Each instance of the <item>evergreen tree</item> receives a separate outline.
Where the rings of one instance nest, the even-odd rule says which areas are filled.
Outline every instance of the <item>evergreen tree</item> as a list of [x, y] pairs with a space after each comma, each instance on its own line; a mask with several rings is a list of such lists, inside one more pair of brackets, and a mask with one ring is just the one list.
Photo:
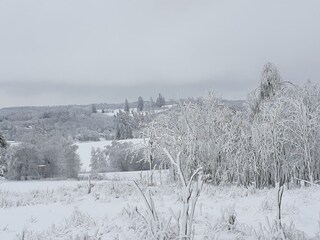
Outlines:
[[90, 163], [91, 169], [91, 174], [94, 176], [98, 174], [99, 173], [108, 171], [107, 170], [107, 161], [106, 156], [104, 151], [103, 151], [99, 148], [96, 149], [92, 147], [91, 154], [91, 165]]
[[140, 96], [139, 96], [137, 104], [137, 110], [140, 111], [140, 112], [144, 110], [144, 101], [142, 97]]
[[2, 134], [0, 132], [0, 176], [3, 176], [6, 170], [6, 163], [4, 159], [4, 157], [7, 151], [8, 144]]
[[128, 139], [133, 138], [133, 130], [132, 132], [133, 126], [133, 117], [128, 114], [128, 113], [121, 111], [119, 111], [115, 117], [116, 125], [116, 140], [123, 139]]
[[159, 92], [159, 95], [156, 101], [156, 106], [160, 108], [165, 105], [165, 99]]
[[117, 140], [121, 139], [121, 132], [119, 124], [120, 125], [118, 122], [116, 125], [116, 132], [115, 139]]
[[129, 104], [127, 99], [125, 99], [124, 111], [127, 113], [129, 113], [130, 109]]
[[92, 113], [97, 113], [97, 110], [95, 105], [93, 103], [92, 108]]
[[156, 108], [156, 103], [154, 101], [152, 97], [150, 97], [150, 110], [154, 110], [155, 106]]
[[6, 148], [8, 145], [3, 135], [0, 133], [0, 147], [2, 148]]

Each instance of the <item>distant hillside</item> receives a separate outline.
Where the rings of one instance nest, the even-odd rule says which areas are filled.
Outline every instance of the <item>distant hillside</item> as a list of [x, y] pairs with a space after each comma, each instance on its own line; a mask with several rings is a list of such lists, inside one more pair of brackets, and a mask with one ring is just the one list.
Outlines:
[[221, 101], [227, 106], [233, 107], [239, 110], [243, 109], [244, 107], [245, 101], [243, 100], [225, 100], [225, 99]]
[[114, 133], [114, 121], [112, 117], [93, 113], [91, 105], [80, 106], [78, 105], [73, 105], [71, 106], [53, 106], [35, 107], [17, 107], [0, 109], [0, 132], [2, 132], [7, 140], [22, 140], [35, 133], [52, 134], [60, 134], [67, 137], [71, 137], [76, 140], [85, 141], [89, 140], [93, 141], [97, 141], [102, 137], [111, 140]]
[[[115, 113], [124, 108], [124, 103], [96, 103], [98, 104], [79, 105], [55, 106], [31, 106], [4, 108], [0, 109], [0, 132], [2, 132], [7, 140], [17, 141], [22, 140], [35, 133], [55, 134], [58, 133], [67, 137], [71, 137], [76, 140], [81, 141], [99, 141], [100, 138], [104, 138], [108, 140], [114, 139], [115, 129], [116, 129], [115, 120], [112, 113]], [[242, 100], [221, 100], [224, 104], [239, 110], [243, 109], [244, 101]], [[150, 101], [144, 101], [145, 110], [149, 113], [149, 119], [153, 118], [152, 114], [156, 114], [167, 108], [149, 112], [152, 109]], [[137, 102], [128, 103], [133, 111], [137, 106]], [[171, 106], [177, 102], [174, 100], [167, 100], [166, 105]], [[96, 107], [97, 113], [93, 113], [92, 105]], [[186, 99], [180, 101], [195, 101], [195, 99]], [[106, 114], [101, 114], [103, 109]], [[134, 119], [138, 121], [140, 119]]]

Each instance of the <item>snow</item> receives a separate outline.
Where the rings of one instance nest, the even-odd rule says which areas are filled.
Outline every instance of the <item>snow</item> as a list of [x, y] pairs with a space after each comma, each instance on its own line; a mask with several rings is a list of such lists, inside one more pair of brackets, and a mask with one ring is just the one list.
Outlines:
[[17, 146], [21, 143], [14, 141], [6, 141], [10, 144], [8, 145]]
[[[104, 180], [117, 181], [130, 181], [134, 180], [137, 181], [141, 181], [141, 179], [145, 179], [143, 180], [147, 181], [148, 173], [149, 175], [150, 171], [129, 171], [127, 172], [120, 172], [122, 173], [117, 172], [99, 173], [99, 174]], [[90, 173], [81, 173], [79, 176], [84, 179], [88, 179], [88, 178], [90, 175]], [[156, 179], [159, 178], [160, 171], [155, 171], [154, 175]], [[161, 173], [166, 175], [169, 173], [165, 170], [161, 170], [163, 171]]]
[[[124, 111], [124, 109], [105, 109], [103, 114], [109, 116], [113, 117], [113, 116], [117, 115], [120, 111]], [[166, 105], [159, 109], [155, 109], [154, 112], [157, 113], [163, 112], [171, 108], [176, 105]], [[138, 109], [136, 108], [130, 108], [130, 113], [132, 116], [132, 112], [137, 113], [138, 113]], [[146, 115], [147, 113], [147, 111], [141, 111], [140, 114]], [[98, 113], [102, 113], [102, 109], [98, 109], [97, 111]]]
[[[25, 233], [25, 240], [42, 239], [74, 239], [78, 236], [99, 236], [102, 240], [111, 239], [139, 239], [138, 232], [134, 230], [138, 223], [127, 211], [136, 207], [143, 213], [145, 207], [141, 198], [131, 180], [136, 180], [144, 192], [147, 188], [145, 180], [150, 172], [139, 172], [108, 173], [104, 176], [109, 180], [93, 181], [94, 186], [91, 194], [87, 194], [87, 181], [30, 181], [26, 182], [10, 181], [0, 181], [0, 238], [5, 240], [18, 239]], [[276, 216], [275, 199], [276, 193], [275, 189], [257, 189], [232, 186], [218, 187], [205, 184], [196, 207], [195, 218], [195, 239], [215, 239], [213, 236], [221, 236], [217, 239], [258, 239], [252, 236], [252, 229], [258, 231], [261, 223], [265, 227], [268, 218], [271, 222]], [[283, 198], [283, 224], [289, 225], [292, 221], [297, 229], [306, 233], [310, 238], [319, 239], [320, 226], [318, 222], [320, 218], [320, 187], [315, 187], [286, 189]], [[171, 211], [177, 214], [181, 205], [181, 197], [180, 188], [169, 181], [167, 171], [162, 171], [162, 177], [163, 181], [161, 186], [159, 179], [160, 173], [156, 172], [154, 177], [158, 181], [156, 186], [148, 187], [152, 194], [159, 217], [167, 218], [171, 217]], [[226, 226], [228, 217], [232, 214], [236, 216], [236, 223], [233, 230], [229, 230]], [[87, 239], [100, 239], [91, 237]]]
[[[81, 172], [87, 172], [91, 170], [90, 166], [91, 154], [92, 147], [97, 148], [101, 148], [102, 150], [106, 147], [104, 146], [109, 146], [112, 144], [112, 140], [100, 140], [102, 141], [98, 141], [94, 142], [95, 141], [89, 142], [79, 142], [75, 144], [79, 147], [78, 148], [77, 153], [79, 154], [81, 163], [82, 164], [81, 168]], [[130, 142], [134, 144], [139, 144], [144, 141], [142, 140], [144, 139], [129, 139], [127, 140], [120, 140], [118, 141], [122, 143], [125, 142]]]
[[[108, 116], [111, 116], [112, 117], [119, 113], [120, 111], [121, 110], [123, 111], [123, 109], [113, 109], [115, 110], [110, 109], [106, 109], [104, 114]], [[101, 109], [100, 112], [102, 111]]]
[[[112, 117], [116, 115], [121, 111], [122, 111], [123, 113], [124, 109], [107, 109], [104, 114], [108, 116], [112, 116]], [[132, 112], [137, 113], [138, 111], [138, 109], [136, 108], [130, 108], [130, 115], [132, 115]], [[138, 112], [144, 115], [147, 113], [144, 111], [140, 111], [142, 112]], [[98, 111], [101, 113], [102, 111], [103, 110]]]
[[[124, 112], [124, 109], [108, 109], [104, 111], [106, 112], [102, 114], [112, 117], [116, 115], [121, 111]], [[132, 112], [136, 113], [138, 112], [137, 108], [130, 108], [130, 115], [132, 115]], [[100, 110], [98, 110], [99, 113], [103, 113], [102, 112], [101, 108]], [[145, 111], [143, 111], [139, 113], [144, 114], [145, 114]]]
[[62, 187], [74, 187], [78, 182], [73, 180], [57, 181], [48, 181], [42, 180], [40, 181], [0, 181], [0, 190], [3, 191], [20, 192], [28, 192], [36, 190], [49, 190], [49, 191]]

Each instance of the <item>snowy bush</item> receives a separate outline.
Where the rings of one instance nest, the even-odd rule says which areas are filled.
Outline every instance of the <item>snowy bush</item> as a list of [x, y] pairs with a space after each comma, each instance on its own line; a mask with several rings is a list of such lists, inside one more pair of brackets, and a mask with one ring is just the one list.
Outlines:
[[154, 204], [154, 201], [149, 190], [145, 195], [137, 183], [135, 183], [140, 193], [142, 198], [145, 205], [145, 209], [141, 211], [136, 207], [134, 208], [125, 208], [124, 211], [129, 217], [133, 225], [133, 227], [139, 239], [154, 240], [163, 240], [174, 239], [178, 235], [176, 231], [172, 226], [171, 222], [171, 218], [165, 219], [164, 217], [160, 216]]
[[265, 211], [272, 211], [275, 207], [275, 198], [274, 194], [271, 194], [267, 193], [265, 197], [261, 203], [261, 205], [260, 205], [262, 210]]
[[177, 234], [175, 228], [171, 224], [171, 218], [167, 219], [161, 216], [159, 219], [159, 217], [155, 218], [146, 211], [144, 210], [138, 210], [138, 208], [127, 207], [124, 210], [125, 215], [129, 218], [131, 224], [130, 226], [134, 231], [137, 239], [146, 240], [163, 240], [176, 239]]
[[221, 209], [221, 215], [211, 227], [215, 232], [227, 231], [231, 231], [234, 230], [237, 222], [237, 216], [234, 205]]
[[122, 143], [121, 142], [113, 141], [111, 145], [110, 146], [106, 146], [105, 153], [108, 159], [108, 171], [137, 171], [146, 170], [149, 168], [148, 164], [143, 162], [142, 160], [143, 158], [143, 154], [142, 149], [135, 149], [134, 145], [131, 143], [126, 142]]
[[92, 218], [78, 210], [79, 209], [74, 209], [70, 217], [69, 217], [61, 224], [57, 226], [53, 224], [48, 230], [41, 232], [33, 232], [35, 231], [25, 229], [22, 233], [17, 235], [16, 240], [44, 240], [42, 239], [51, 240], [57, 239], [62, 240], [96, 240], [100, 239], [98, 235], [98, 231], [96, 231], [91, 237], [88, 233], [89, 229], [93, 228], [97, 226], [97, 224]]
[[0, 208], [9, 208], [21, 206], [29, 206], [41, 204], [45, 204], [59, 202], [68, 203], [68, 204], [73, 202], [79, 197], [84, 195], [86, 191], [86, 187], [83, 183], [76, 188], [60, 187], [56, 189], [48, 190], [34, 190], [27, 192], [20, 192], [4, 191], [0, 190]]
[[134, 187], [132, 183], [130, 182], [122, 182], [112, 181], [110, 182], [95, 182], [95, 186], [92, 190], [92, 194], [95, 198], [96, 200], [103, 201], [109, 201], [110, 199], [117, 198], [122, 198], [127, 199], [134, 196], [136, 192]]
[[269, 219], [267, 217], [267, 224], [263, 226], [261, 225], [260, 224], [260, 229], [258, 231], [254, 231], [254, 235], [259, 239], [264, 240], [268, 240], [272, 239], [277, 240], [304, 240], [309, 239], [304, 233], [296, 229], [293, 223], [289, 225], [282, 224], [280, 227], [279, 224], [276, 220], [270, 223]]

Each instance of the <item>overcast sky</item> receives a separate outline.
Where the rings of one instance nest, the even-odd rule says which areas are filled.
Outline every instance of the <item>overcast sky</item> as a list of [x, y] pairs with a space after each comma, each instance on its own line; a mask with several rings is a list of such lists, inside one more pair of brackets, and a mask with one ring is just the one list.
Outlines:
[[258, 87], [261, 69], [266, 62], [270, 61], [277, 65], [283, 78], [299, 84], [309, 80], [320, 83], [320, 0], [314, 0], [176, 0], [8, 0], [0, 0], [0, 106], [84, 104], [103, 102], [121, 102], [126, 98], [133, 101], [141, 94], [146, 100], [151, 96], [155, 97], [159, 91], [168, 98], [203, 95], [209, 90], [214, 91], [217, 95], [229, 99], [244, 99], [247, 93]]

